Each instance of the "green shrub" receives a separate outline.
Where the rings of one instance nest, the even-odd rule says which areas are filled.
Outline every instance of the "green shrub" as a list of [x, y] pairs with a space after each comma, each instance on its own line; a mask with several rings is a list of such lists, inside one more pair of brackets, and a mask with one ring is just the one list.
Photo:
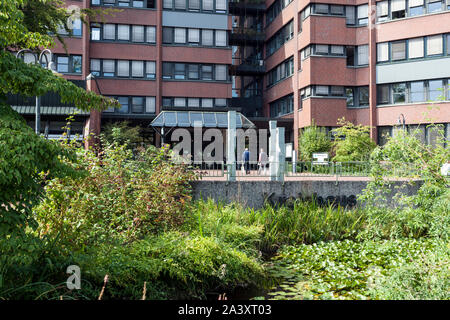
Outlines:
[[80, 151], [81, 166], [90, 174], [77, 180], [70, 177], [52, 179], [45, 187], [46, 197], [35, 210], [36, 217], [39, 222], [39, 235], [58, 239], [59, 246], [69, 249], [81, 250], [95, 243], [106, 243], [117, 240], [128, 242], [181, 225], [184, 221], [187, 206], [191, 198], [189, 181], [196, 178], [184, 165], [178, 165], [166, 159], [168, 150], [151, 147], [134, 156], [126, 147], [113, 144], [105, 147], [102, 153], [98, 157], [89, 151]]
[[370, 126], [356, 125], [347, 121], [343, 118], [338, 121], [339, 128], [333, 129], [336, 138], [333, 144], [333, 148], [335, 155], [332, 160], [337, 162], [360, 161], [365, 161], [369, 160], [371, 151], [376, 147], [375, 143], [370, 137]]
[[257, 260], [249, 257], [242, 252], [213, 237], [190, 236], [184, 233], [169, 232], [156, 236], [151, 236], [126, 246], [107, 247], [103, 245], [98, 247], [90, 248], [86, 254], [74, 260], [81, 267], [82, 275], [91, 283], [96, 283], [96, 290], [90, 293], [92, 299], [100, 290], [105, 275], [109, 274], [109, 280], [104, 294], [105, 299], [141, 299], [144, 282], [147, 281], [147, 299], [188, 298], [205, 298], [207, 293], [214, 293], [223, 292], [231, 289], [238, 285], [255, 285], [260, 286], [265, 281], [266, 275]]
[[306, 161], [312, 161], [312, 154], [316, 152], [330, 152], [331, 146], [331, 142], [325, 132], [320, 128], [313, 124], [313, 125], [304, 129], [301, 133], [299, 140], [299, 159]]

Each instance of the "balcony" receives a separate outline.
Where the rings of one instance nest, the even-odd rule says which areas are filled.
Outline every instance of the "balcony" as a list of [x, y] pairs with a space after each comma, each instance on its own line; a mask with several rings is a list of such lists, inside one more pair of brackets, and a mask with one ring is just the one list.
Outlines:
[[263, 117], [263, 101], [262, 96], [254, 96], [252, 97], [236, 97], [231, 99], [231, 107], [238, 110], [247, 117]]
[[265, 0], [230, 0], [229, 3], [229, 13], [233, 15], [239, 16], [250, 15], [255, 16], [264, 14], [266, 8], [265, 5]]
[[266, 72], [264, 64], [264, 60], [260, 59], [244, 59], [242, 60], [237, 58], [233, 58], [233, 63], [234, 64], [230, 65], [229, 72], [230, 75], [239, 76], [263, 76]]
[[244, 45], [253, 46], [258, 46], [256, 45], [263, 46], [265, 38], [265, 33], [254, 29], [234, 27], [230, 32], [229, 37], [229, 46], [233, 45], [240, 46]]

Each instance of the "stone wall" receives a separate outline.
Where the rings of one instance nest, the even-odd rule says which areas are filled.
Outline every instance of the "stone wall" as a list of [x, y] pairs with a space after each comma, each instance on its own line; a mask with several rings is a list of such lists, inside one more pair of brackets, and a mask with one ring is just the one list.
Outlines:
[[[283, 182], [273, 181], [234, 181], [230, 182], [222, 181], [198, 181], [192, 182], [194, 192], [194, 199], [198, 199], [202, 198], [205, 200], [209, 198], [226, 203], [234, 202], [238, 202], [245, 206], [257, 209], [262, 207], [265, 200], [273, 204], [286, 203], [298, 198], [307, 198], [315, 195], [320, 203], [333, 202], [339, 202], [341, 205], [351, 207], [359, 205], [357, 197], [367, 185], [367, 181], [339, 181], [336, 185], [336, 181], [315, 181], [287, 181]], [[395, 193], [400, 192], [410, 195], [416, 193], [419, 187], [419, 183], [411, 184], [401, 181], [391, 182], [391, 188], [392, 192], [386, 201], [390, 206], [395, 206], [395, 202], [390, 200]]]

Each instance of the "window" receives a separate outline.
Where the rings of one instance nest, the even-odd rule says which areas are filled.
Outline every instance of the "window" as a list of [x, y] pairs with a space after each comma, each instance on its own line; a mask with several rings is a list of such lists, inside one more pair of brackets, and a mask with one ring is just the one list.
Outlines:
[[191, 107], [196, 108], [200, 107], [200, 99], [198, 98], [188, 98], [188, 107]]
[[344, 55], [344, 46], [334, 45], [332, 45], [331, 48], [331, 54], [334, 55]]
[[127, 97], [118, 97], [118, 99], [117, 99], [121, 106], [121, 108], [117, 111], [122, 114], [129, 113], [129, 98]]
[[168, 44], [172, 44], [173, 42], [173, 28], [165, 27], [163, 29], [163, 43]]
[[91, 59], [90, 62], [90, 72], [95, 76], [100, 76], [101, 64], [101, 60], [99, 59]]
[[363, 87], [359, 87], [358, 89], [359, 93], [359, 106], [361, 107], [370, 105], [369, 104], [369, 87], [367, 86]]
[[358, 21], [358, 25], [367, 25], [368, 23], [368, 6], [366, 3], [365, 5], [361, 5], [357, 7], [358, 11], [358, 16], [357, 14]]
[[108, 40], [115, 40], [115, 25], [113, 24], [105, 24], [103, 28], [103, 39]]
[[91, 29], [91, 40], [97, 41], [101, 40], [101, 28], [97, 26], [92, 26]]
[[216, 0], [216, 12], [226, 12], [226, 4], [227, 0]]
[[156, 63], [153, 61], [146, 61], [146, 78], [151, 79], [155, 79], [156, 75]]
[[135, 42], [144, 42], [144, 26], [134, 26], [136, 25], [132, 26], [132, 41]]
[[410, 85], [410, 102], [423, 102], [425, 99], [425, 88], [423, 80], [418, 82], [411, 82]]
[[144, 98], [142, 97], [132, 97], [132, 113], [144, 113]]
[[202, 45], [205, 46], [213, 46], [213, 30], [202, 30]]
[[315, 4], [315, 13], [320, 14], [328, 14], [328, 5], [326, 4]]
[[379, 105], [385, 104], [389, 104], [390, 100], [389, 95], [389, 85], [378, 85], [377, 88], [377, 100]]
[[130, 26], [128, 25], [118, 25], [118, 40], [130, 41]]
[[225, 46], [227, 45], [226, 36], [226, 31], [222, 30], [216, 30], [216, 36], [215, 45], [218, 46]]
[[441, 80], [430, 80], [428, 83], [428, 100], [433, 101], [438, 101], [442, 100], [444, 86], [443, 85], [443, 81]]
[[[447, 55], [450, 55], [450, 34], [448, 34], [447, 37], [446, 41], [447, 45]], [[449, 2], [450, 5], [450, 0], [448, 0]]]
[[406, 85], [407, 84], [403, 83], [392, 84], [393, 98], [393, 103], [405, 103], [406, 101]]
[[140, 77], [140, 78], [144, 77], [144, 62], [142, 61], [132, 61], [132, 77]]
[[72, 35], [77, 37], [81, 37], [82, 35], [82, 26], [81, 19], [77, 18], [78, 19], [73, 20], [71, 26], [69, 22], [69, 27], [73, 28], [72, 29]]
[[443, 52], [443, 40], [442, 35], [438, 35], [436, 36], [431, 36], [427, 37], [427, 56], [432, 55], [441, 55]]
[[133, 7], [142, 8], [144, 7], [144, 3], [143, 1], [135, 0], [133, 2]]
[[387, 42], [383, 42], [385, 43], [378, 43], [377, 46], [377, 62], [381, 62], [388, 61], [389, 59], [389, 43]]
[[340, 86], [331, 86], [331, 96], [343, 96], [344, 94], [344, 87]]
[[114, 60], [103, 60], [103, 76], [106, 77], [113, 77], [115, 74], [115, 64]]
[[118, 5], [121, 6], [126, 6], [128, 7], [130, 3], [130, 0], [118, 0]]
[[388, 13], [389, 15], [388, 8], [388, 1], [380, 1], [382, 2], [377, 2], [377, 21], [384, 21], [388, 20]]
[[200, 0], [189, 0], [189, 10], [193, 10], [196, 11], [200, 10]]
[[213, 80], [212, 75], [212, 66], [210, 65], [203, 65], [202, 68], [202, 80]]
[[69, 71], [69, 57], [57, 57], [57, 71], [61, 73], [68, 73]]
[[403, 18], [406, 16], [406, 9], [405, 0], [391, 0], [391, 9], [392, 19], [396, 19]]
[[215, 106], [218, 107], [226, 107], [227, 105], [227, 100], [224, 98], [216, 98], [215, 101]]
[[203, 10], [209, 11], [213, 11], [213, 7], [214, 1], [212, 0], [202, 0], [202, 6]]
[[401, 41], [399, 42], [393, 42], [391, 45], [391, 54], [392, 60], [396, 61], [397, 60], [404, 60], [406, 57], [406, 43], [405, 41]]
[[410, 59], [416, 58], [420, 58], [424, 57], [424, 43], [423, 38], [416, 38], [414, 39], [410, 39], [408, 42], [408, 54]]
[[315, 90], [316, 95], [321, 96], [328, 96], [329, 92], [329, 90], [328, 86], [317, 86], [316, 85]]
[[328, 54], [328, 45], [321, 45], [317, 44], [316, 46], [315, 44], [315, 52], [318, 54]]
[[409, 16], [414, 16], [421, 15], [425, 13], [424, 2], [424, 0], [410, 0], [408, 1], [409, 5]]
[[146, 97], [146, 105], [145, 112], [148, 113], [155, 113], [156, 111], [156, 101], [155, 97]]
[[129, 61], [127, 60], [118, 60], [117, 63], [117, 76], [122, 77], [129, 77]]
[[163, 65], [163, 79], [171, 79], [173, 75], [172, 66], [172, 65], [173, 64], [164, 62]]
[[186, 43], [186, 29], [184, 28], [174, 28], [174, 43], [179, 43], [183, 44]]
[[198, 29], [188, 29], [188, 41], [190, 44], [194, 44], [198, 45], [200, 41], [200, 30]]
[[212, 108], [213, 106], [213, 99], [209, 98], [203, 98], [202, 101], [202, 107], [205, 108]]
[[369, 51], [369, 46], [367, 45], [361, 45], [363, 46], [358, 46], [358, 65], [368, 65], [369, 63], [369, 54], [368, 49]]
[[199, 65], [195, 64], [190, 64], [188, 67], [188, 78], [194, 80], [198, 80], [199, 78]]
[[347, 88], [345, 89], [346, 99], [347, 107], [353, 107], [354, 105], [354, 92], [353, 88]]
[[163, 0], [163, 8], [166, 9], [172, 9], [173, 7], [173, 5], [172, 0]]
[[174, 98], [174, 107], [185, 107], [186, 105], [186, 98]]
[[174, 4], [175, 9], [181, 10], [185, 10], [186, 8], [186, 1], [184, 0], [174, 0], [175, 2], [175, 6]]
[[227, 79], [227, 66], [225, 65], [216, 65], [215, 68], [215, 79], [221, 81], [226, 81]]
[[356, 22], [355, 7], [351, 6], [346, 6], [345, 10], [346, 12], [346, 24], [351, 25], [355, 25]]
[[147, 26], [146, 29], [146, 42], [151, 43], [156, 43], [156, 28], [153, 26]]
[[183, 80], [185, 79], [185, 64], [183, 63], [175, 63], [174, 66], [174, 79]]
[[354, 66], [355, 64], [355, 47], [353, 46], [346, 46], [347, 65], [348, 66]]
[[330, 14], [332, 15], [336, 15], [343, 16], [344, 14], [344, 6], [340, 5], [330, 5]]
[[441, 11], [442, 11], [442, 0], [428, 0], [428, 13], [436, 12]]

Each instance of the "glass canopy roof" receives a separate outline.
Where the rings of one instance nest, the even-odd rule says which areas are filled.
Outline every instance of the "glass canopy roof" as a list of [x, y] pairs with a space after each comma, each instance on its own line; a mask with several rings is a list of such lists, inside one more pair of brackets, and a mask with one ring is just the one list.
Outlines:
[[[228, 121], [227, 112], [207, 112], [185, 111], [163, 111], [151, 122], [151, 126], [156, 127], [194, 127], [194, 124], [207, 128], [228, 128]], [[236, 128], [255, 128], [255, 125], [243, 115], [236, 111]]]

